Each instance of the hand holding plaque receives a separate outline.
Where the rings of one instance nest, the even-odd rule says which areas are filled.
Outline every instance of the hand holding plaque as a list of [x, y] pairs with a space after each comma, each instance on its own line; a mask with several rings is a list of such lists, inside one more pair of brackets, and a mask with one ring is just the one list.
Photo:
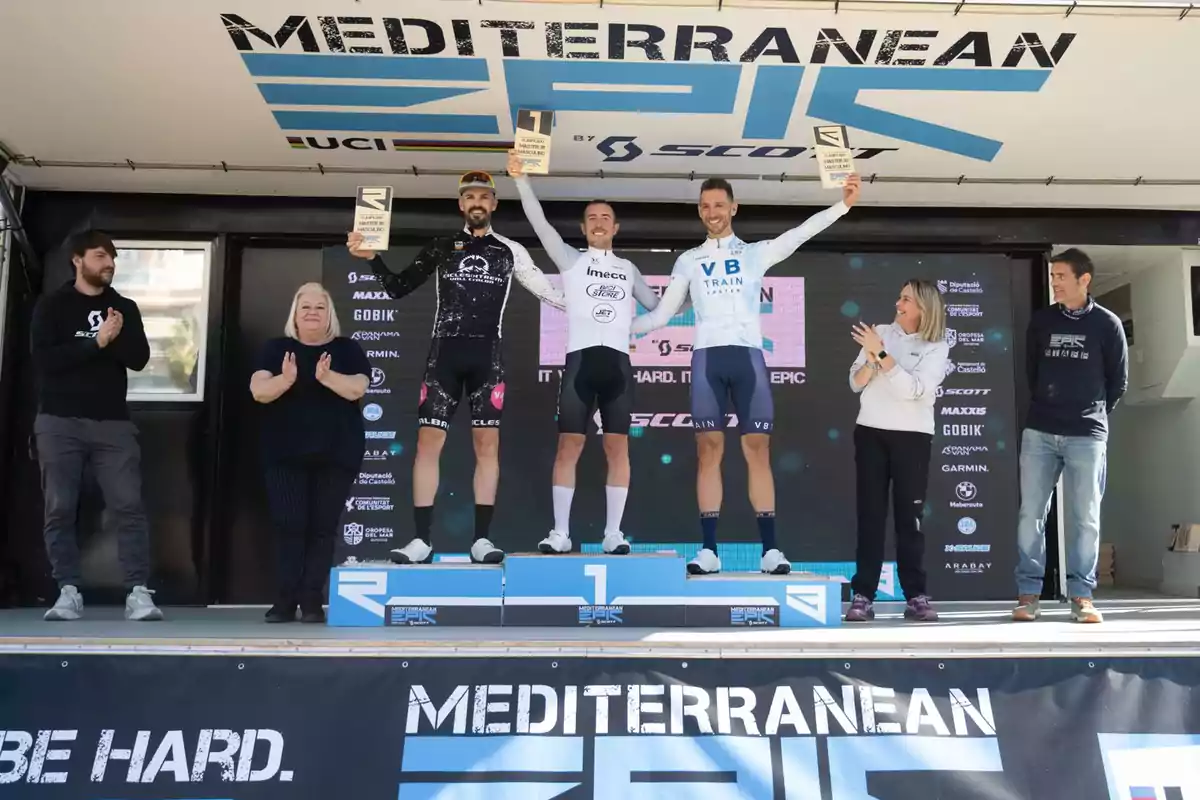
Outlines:
[[546, 110], [522, 110], [518, 111], [514, 143], [514, 148], [521, 162], [523, 173], [544, 175], [549, 173], [551, 140], [554, 112]]
[[855, 173], [853, 156], [849, 146], [847, 130], [845, 126], [836, 125], [832, 126], [818, 126], [814, 128], [817, 159], [823, 188], [842, 188], [849, 177]]

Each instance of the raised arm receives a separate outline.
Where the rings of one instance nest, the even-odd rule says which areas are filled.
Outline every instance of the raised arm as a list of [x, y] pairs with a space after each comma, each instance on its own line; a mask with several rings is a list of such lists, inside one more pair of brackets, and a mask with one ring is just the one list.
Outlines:
[[577, 263], [580, 254], [578, 250], [566, 244], [556, 230], [547, 220], [532, 187], [529, 177], [520, 174], [520, 159], [510, 152], [509, 165], [509, 173], [514, 177], [523, 210], [543, 247], [559, 270], [565, 272]]
[[32, 316], [30, 332], [30, 342], [32, 359], [37, 367], [47, 373], [66, 371], [99, 357], [102, 351], [95, 338], [71, 338], [64, 342], [57, 341], [49, 297], [44, 297], [37, 302]]
[[1105, 363], [1106, 407], [1108, 414], [1113, 411], [1127, 390], [1128, 382], [1128, 345], [1122, 324], [1119, 319], [1114, 319], [1113, 328], [1103, 346]]
[[861, 184], [858, 175], [851, 175], [843, 189], [843, 199], [830, 207], [811, 216], [798, 226], [787, 231], [774, 239], [756, 243], [757, 259], [758, 266], [764, 273], [771, 267], [789, 257], [803, 244], [830, 226], [848, 212], [858, 199]]
[[561, 310], [565, 310], [566, 304], [564, 295], [562, 291], [554, 287], [545, 274], [536, 266], [527, 250], [521, 245], [508, 239], [502, 239], [512, 250], [514, 257], [514, 274], [520, 284], [543, 302]]
[[949, 357], [949, 346], [943, 341], [936, 344], [922, 357], [913, 371], [909, 372], [902, 367], [888, 354], [883, 361], [881, 369], [889, 387], [895, 395], [903, 399], [914, 400], [933, 395], [946, 376], [946, 368]]
[[448, 251], [447, 240], [439, 238], [432, 241], [421, 250], [408, 267], [398, 274], [391, 272], [377, 251], [361, 249], [363, 238], [361, 233], [353, 232], [348, 235], [347, 248], [352, 256], [369, 261], [372, 271], [390, 297], [400, 299], [421, 286], [435, 272]]

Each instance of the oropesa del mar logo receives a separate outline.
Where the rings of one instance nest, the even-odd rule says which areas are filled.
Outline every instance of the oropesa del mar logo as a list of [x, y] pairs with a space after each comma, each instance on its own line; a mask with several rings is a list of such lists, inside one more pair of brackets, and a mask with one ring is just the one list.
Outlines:
[[385, 542], [390, 542], [394, 534], [393, 528], [384, 526], [369, 527], [355, 521], [354, 523], [346, 523], [343, 527], [343, 539], [347, 545], [356, 546], [365, 541], [374, 543]]

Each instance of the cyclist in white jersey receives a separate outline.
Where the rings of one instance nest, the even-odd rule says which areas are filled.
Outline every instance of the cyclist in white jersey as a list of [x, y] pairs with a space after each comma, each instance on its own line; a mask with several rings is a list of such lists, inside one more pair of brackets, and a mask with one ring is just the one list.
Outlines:
[[841, 218], [858, 199], [861, 182], [856, 174], [846, 182], [841, 201], [774, 239], [748, 244], [732, 232], [732, 217], [738, 212], [732, 188], [725, 179], [706, 179], [700, 190], [699, 214], [709, 235], [705, 243], [678, 256], [669, 284], [657, 308], [633, 321], [630, 332], [638, 335], [665, 326], [690, 295], [696, 318], [692, 359], [691, 412], [697, 434], [698, 460], [697, 492], [704, 546], [687, 566], [691, 574], [709, 574], [721, 571], [715, 536], [723, 492], [720, 468], [724, 447], [724, 422], [730, 399], [738, 419], [748, 471], [750, 501], [755, 510], [763, 549], [760, 570], [770, 574], [788, 574], [792, 566], [775, 544], [775, 492], [769, 452], [769, 436], [773, 426], [773, 404], [763, 351], [760, 317], [760, 294], [763, 277], [769, 268], [789, 257], [799, 246]]
[[567, 354], [558, 401], [559, 440], [553, 475], [554, 529], [538, 544], [541, 553], [570, 553], [569, 518], [575, 483], [576, 465], [584, 447], [589, 419], [598, 407], [608, 468], [606, 484], [606, 522], [602, 547], [608, 554], [626, 554], [631, 550], [620, 528], [630, 477], [628, 443], [634, 383], [629, 355], [630, 326], [634, 313], [633, 298], [648, 309], [655, 309], [660, 301], [632, 263], [612, 253], [612, 241], [619, 228], [614, 210], [606, 201], [593, 201], [585, 207], [581, 229], [588, 244], [586, 252], [567, 245], [546, 219], [518, 156], [510, 151], [507, 171], [515, 180], [525, 214], [550, 257], [561, 272], [568, 324]]

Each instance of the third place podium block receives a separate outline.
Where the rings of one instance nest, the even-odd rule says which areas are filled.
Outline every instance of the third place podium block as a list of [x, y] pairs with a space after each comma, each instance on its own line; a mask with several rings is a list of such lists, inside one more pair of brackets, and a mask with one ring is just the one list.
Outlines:
[[400, 566], [387, 563], [365, 563], [340, 565], [333, 569], [330, 580], [329, 625], [350, 627], [395, 626], [497, 626], [502, 622], [503, 567], [499, 565], [477, 565], [466, 563], [442, 563]]
[[724, 573], [710, 576], [689, 576], [686, 581], [687, 610], [685, 623], [689, 627], [770, 627], [793, 628], [832, 627], [841, 625], [841, 583], [825, 576], [804, 574], [766, 575], [759, 573]]
[[508, 626], [601, 626], [680, 627], [686, 625], [686, 564], [678, 554], [645, 553], [616, 556], [592, 554], [533, 555], [515, 554], [506, 558], [503, 625]]

